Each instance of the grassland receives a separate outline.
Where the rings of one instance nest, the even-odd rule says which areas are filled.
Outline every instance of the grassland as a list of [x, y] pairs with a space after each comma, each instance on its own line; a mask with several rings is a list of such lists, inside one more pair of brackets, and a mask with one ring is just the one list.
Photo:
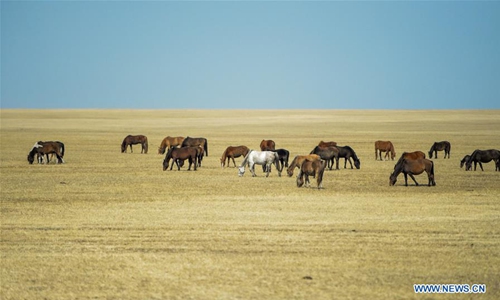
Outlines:
[[[500, 148], [500, 111], [310, 111], [88, 110], [1, 110], [0, 176], [1, 190], [1, 249], [0, 299], [9, 299], [410, 299], [500, 298], [500, 172], [495, 172], [493, 163], [483, 165], [486, 171], [466, 172], [458, 167], [460, 158], [476, 149]], [[325, 172], [324, 190], [296, 187], [295, 178], [278, 177], [275, 171], [266, 179], [260, 170], [257, 177], [238, 177], [236, 168], [221, 169], [219, 158], [228, 145], [245, 145], [256, 149], [263, 138], [276, 140], [277, 147], [289, 149], [292, 156], [308, 153], [321, 140], [331, 140], [354, 148], [361, 160], [361, 170], [344, 169]], [[416, 177], [423, 186], [404, 187], [402, 175], [395, 186], [389, 187], [388, 179], [394, 165], [393, 161], [375, 161], [373, 143], [379, 139], [393, 141], [397, 152], [420, 150], [427, 152], [434, 141], [447, 140], [452, 144], [451, 159], [435, 158], [437, 187], [426, 187], [426, 175]], [[166, 135], [203, 136], [209, 140], [209, 154], [198, 171], [162, 171], [162, 156], [155, 153], [160, 142]], [[65, 164], [29, 165], [25, 157], [37, 140], [60, 140], [66, 144]], [[452, 283], [487, 284], [487, 293], [480, 295], [416, 295], [413, 290], [413, 283]], [[149, 137], [149, 153], [144, 156], [136, 146], [133, 154], [120, 154], [120, 143], [127, 134], [143, 134]]]

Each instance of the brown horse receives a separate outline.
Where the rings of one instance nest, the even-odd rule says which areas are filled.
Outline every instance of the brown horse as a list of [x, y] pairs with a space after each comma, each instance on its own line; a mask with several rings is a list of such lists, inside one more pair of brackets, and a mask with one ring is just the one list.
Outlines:
[[141, 153], [147, 154], [148, 148], [148, 140], [146, 136], [142, 135], [129, 135], [124, 138], [124, 139], [121, 145], [121, 151], [122, 153], [126, 153], [127, 147], [130, 146], [130, 150], [133, 154], [132, 145], [138, 144], [141, 144], [142, 148], [141, 149]]
[[431, 147], [429, 151], [429, 156], [432, 160], [433, 156], [433, 152], [435, 155], [436, 160], [437, 158], [437, 151], [443, 151], [444, 149], [445, 153], [444, 157], [445, 159], [447, 155], [449, 159], [450, 157], [451, 144], [447, 141], [443, 141], [439, 142], [435, 142]]
[[163, 162], [163, 172], [168, 168], [170, 159], [173, 159], [170, 169], [171, 171], [174, 164], [174, 162], [177, 166], [179, 171], [182, 166], [184, 161], [184, 160], [188, 159], [189, 161], [188, 171], [191, 170], [191, 165], [194, 164], [194, 170], [197, 171], [197, 158], [199, 154], [198, 146], [194, 147], [170, 148], [167, 152], [166, 156]]
[[396, 153], [393, 145], [392, 142], [388, 141], [380, 141], [380, 140], [375, 142], [375, 159], [377, 160], [379, 156], [381, 161], [382, 159], [381, 153], [386, 151], [386, 153], [384, 157], [387, 161], [390, 152], [391, 158], [392, 161], [396, 155]]
[[339, 169], [338, 163], [339, 151], [339, 150], [336, 146], [332, 147], [321, 147], [317, 146], [309, 153], [312, 154], [316, 154], [320, 156], [322, 160], [324, 160], [328, 162], [328, 166], [329, 170], [331, 170], [333, 166], [334, 162], [334, 158], [337, 162], [337, 169]]
[[304, 160], [300, 168], [299, 173], [297, 177], [297, 187], [302, 187], [304, 184], [304, 176], [305, 178], [305, 183], [307, 188], [310, 185], [309, 176], [315, 176], [317, 181], [317, 188], [319, 189], [323, 188], [322, 185], [323, 176], [327, 163], [326, 161], [318, 160], [312, 161]]
[[237, 158], [241, 156], [245, 157], [248, 153], [249, 152], [249, 148], [243, 145], [239, 145], [241, 146], [228, 146], [225, 151], [224, 151], [220, 160], [221, 162], [221, 167], [224, 168], [225, 166], [226, 160], [227, 158], [227, 162], [228, 168], [230, 163], [230, 159], [232, 159], [235, 168], [236, 166], [234, 158]]
[[175, 137], [167, 136], [162, 141], [159, 148], [158, 149], [158, 154], [165, 154], [166, 149], [171, 149], [169, 148], [175, 147], [181, 145], [184, 140], [184, 137], [179, 136]]
[[35, 155], [41, 156], [51, 154], [55, 154], [57, 158], [57, 163], [64, 163], [64, 161], [62, 157], [63, 155], [61, 152], [61, 148], [59, 144], [60, 143], [52, 142], [39, 144], [37, 141], [29, 153], [27, 157], [29, 164], [33, 164], [33, 163], [35, 159]]
[[182, 147], [192, 146], [191, 147], [199, 146], [203, 148], [206, 155], [208, 156], [208, 143], [207, 139], [202, 137], [198, 138], [186, 137], [182, 143], [181, 146]]
[[395, 166], [403, 160], [403, 159], [414, 160], [422, 158], [426, 158], [425, 153], [421, 151], [415, 151], [413, 152], [404, 152], [399, 159]]
[[436, 185], [434, 177], [434, 164], [431, 160], [419, 158], [415, 160], [410, 160], [404, 159], [398, 162], [395, 167], [393, 172], [390, 176], [390, 186], [393, 186], [397, 180], [397, 176], [401, 173], [403, 173], [405, 178], [405, 186], [408, 186], [407, 180], [407, 176], [410, 176], [417, 186], [419, 185], [415, 179], [413, 175], [419, 175], [425, 171], [428, 176], [428, 186], [434, 186]]
[[260, 147], [261, 151], [266, 151], [275, 150], [275, 142], [272, 140], [262, 140], [260, 144]]
[[300, 169], [300, 167], [305, 160], [312, 161], [319, 160], [321, 159], [319, 155], [315, 154], [310, 154], [308, 155], [301, 155], [295, 156], [290, 165], [287, 169], [287, 173], [289, 177], [293, 176], [294, 169], [296, 168], [296, 167]]
[[323, 148], [328, 147], [333, 147], [337, 146], [337, 143], [333, 141], [328, 142], [320, 141], [318, 145], [318, 146]]
[[[63, 143], [59, 141], [39, 141], [37, 142], [39, 145], [48, 144], [55, 144], [52, 146], [56, 147], [58, 146], [62, 158], [64, 157], [65, 147], [64, 143]], [[39, 153], [38, 152], [37, 157], [38, 163], [44, 163], [44, 155]], [[47, 163], [50, 163], [51, 159], [55, 156], [55, 153], [51, 153], [49, 159], [49, 154], [45, 154], [47, 161]]]

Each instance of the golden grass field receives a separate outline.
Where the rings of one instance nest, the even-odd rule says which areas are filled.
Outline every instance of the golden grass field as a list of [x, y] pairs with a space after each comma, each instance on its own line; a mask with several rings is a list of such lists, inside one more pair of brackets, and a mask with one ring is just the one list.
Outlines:
[[[500, 299], [500, 172], [495, 172], [494, 163], [484, 164], [485, 171], [466, 172], [458, 166], [461, 158], [476, 149], [500, 148], [500, 111], [463, 111], [259, 110], [1, 110], [0, 168], [1, 172], [1, 299], [413, 299]], [[278, 177], [275, 169], [267, 179], [259, 166], [255, 179], [248, 172], [241, 178], [234, 167], [221, 169], [219, 159], [228, 145], [243, 145], [256, 149], [262, 139], [274, 139], [278, 148], [287, 148], [292, 156], [309, 153], [321, 139], [351, 146], [361, 159], [361, 170], [343, 169], [325, 172], [322, 190], [311, 188], [297, 188], [294, 177]], [[428, 188], [426, 175], [416, 176], [421, 186], [405, 186], [402, 174], [395, 186], [389, 187], [389, 176], [396, 161], [374, 161], [374, 140], [393, 141], [398, 157], [403, 151], [428, 150], [434, 141], [448, 140], [452, 144], [451, 159], [434, 159], [437, 186]], [[210, 151], [197, 171], [162, 171], [163, 156], [157, 154], [157, 147], [166, 135], [207, 137]], [[29, 165], [25, 157], [37, 140], [60, 140], [66, 144], [65, 164]], [[413, 285], [421, 283], [487, 284], [486, 295], [414, 294]], [[134, 153], [120, 154], [120, 145], [126, 134], [145, 134], [149, 140], [149, 154], [140, 154], [140, 146], [134, 146]]]

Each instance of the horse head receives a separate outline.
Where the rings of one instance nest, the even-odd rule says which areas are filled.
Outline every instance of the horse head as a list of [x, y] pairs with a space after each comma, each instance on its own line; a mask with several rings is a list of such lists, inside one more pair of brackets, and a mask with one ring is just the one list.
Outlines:
[[394, 176], [394, 172], [392, 175], [391, 173], [389, 180], [389, 184], [390, 186], [394, 186], [397, 181], [397, 176]]
[[244, 175], [245, 171], [245, 166], [243, 165], [241, 166], [238, 167], [239, 173], [237, 174], [241, 177]]
[[360, 160], [356, 160], [355, 159], [354, 164], [356, 168], [356, 169], [360, 169]]

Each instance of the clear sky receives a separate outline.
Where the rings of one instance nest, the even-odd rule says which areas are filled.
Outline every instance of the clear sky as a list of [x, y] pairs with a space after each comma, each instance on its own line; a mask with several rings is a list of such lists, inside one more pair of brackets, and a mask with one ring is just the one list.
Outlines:
[[397, 1], [320, 1], [245, 1], [241, 2], [223, 1], [168, 2], [164, 1], [69, 1], [1, 1], [1, 108], [129, 108], [274, 109], [278, 108], [343, 109], [500, 109], [500, 1], [474, 1], [466, 2], [444, 1], [403, 2]]

